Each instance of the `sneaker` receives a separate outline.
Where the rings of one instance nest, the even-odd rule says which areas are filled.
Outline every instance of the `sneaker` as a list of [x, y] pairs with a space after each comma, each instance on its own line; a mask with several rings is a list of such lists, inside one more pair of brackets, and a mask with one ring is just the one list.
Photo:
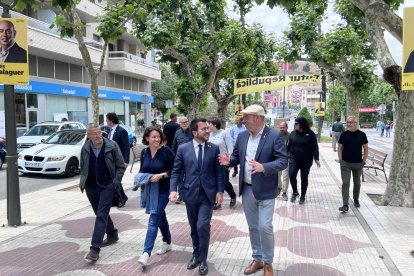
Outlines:
[[214, 205], [213, 210], [218, 210], [222, 208], [221, 204], [217, 204], [219, 205]]
[[235, 207], [236, 203], [236, 198], [231, 198], [230, 201], [230, 208], [231, 208]]
[[300, 204], [304, 204], [305, 203], [305, 199], [304, 198], [300, 198], [299, 203]]
[[341, 207], [339, 207], [339, 211], [344, 212], [344, 213], [349, 211], [349, 209], [348, 205], [344, 205]]
[[291, 203], [293, 203], [297, 200], [295, 199], [300, 195], [298, 193], [294, 194], [296, 193], [293, 193], [291, 199]]
[[161, 246], [156, 252], [156, 254], [161, 255], [166, 253], [167, 252], [172, 250], [172, 248], [171, 244], [169, 244], [165, 242], [161, 245]]
[[354, 200], [354, 206], [357, 208], [361, 207], [360, 206], [359, 200]]
[[84, 258], [86, 262], [91, 263], [95, 263], [99, 258], [99, 252], [97, 250], [91, 249], [88, 254]]
[[282, 198], [284, 201], [288, 201], [288, 198], [287, 193], [282, 193]]
[[146, 252], [144, 252], [140, 257], [138, 261], [138, 263], [142, 265], [142, 266], [146, 266], [148, 262], [149, 256], [150, 255]]
[[103, 241], [101, 245], [101, 247], [104, 247], [109, 246], [117, 242], [119, 239], [118, 235], [114, 235], [116, 236], [107, 236], [107, 238], [103, 240]]

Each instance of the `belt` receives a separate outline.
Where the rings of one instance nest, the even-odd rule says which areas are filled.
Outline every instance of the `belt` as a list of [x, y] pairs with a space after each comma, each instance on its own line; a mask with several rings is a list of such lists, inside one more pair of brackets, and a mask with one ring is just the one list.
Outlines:
[[243, 184], [250, 186], [253, 184], [249, 183], [243, 181]]

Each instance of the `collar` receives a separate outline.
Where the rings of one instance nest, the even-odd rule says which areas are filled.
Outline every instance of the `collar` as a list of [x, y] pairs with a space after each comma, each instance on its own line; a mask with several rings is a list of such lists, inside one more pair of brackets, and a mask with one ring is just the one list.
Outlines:
[[118, 124], [115, 124], [111, 129], [111, 130], [115, 130], [117, 128]]
[[16, 42], [13, 43], [13, 44], [3, 51], [1, 51], [1, 55], [6, 56], [4, 55], [8, 54], [10, 49], [14, 46]]
[[[200, 143], [198, 143], [195, 139], [191, 140], [193, 141], [194, 148], [195, 148], [199, 147], [197, 146], [200, 145]], [[205, 142], [201, 144], [203, 147], [205, 147], [206, 142], [205, 144]]]

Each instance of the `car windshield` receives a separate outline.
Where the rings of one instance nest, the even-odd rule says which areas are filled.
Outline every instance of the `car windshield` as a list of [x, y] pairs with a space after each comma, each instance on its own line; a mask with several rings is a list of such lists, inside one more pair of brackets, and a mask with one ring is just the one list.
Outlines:
[[48, 136], [54, 133], [58, 130], [58, 125], [37, 125], [30, 129], [26, 136]]
[[65, 131], [63, 132], [59, 132], [53, 135], [49, 138], [47, 139], [45, 143], [47, 144], [51, 144], [72, 145], [81, 145], [85, 137], [85, 133], [77, 132]]

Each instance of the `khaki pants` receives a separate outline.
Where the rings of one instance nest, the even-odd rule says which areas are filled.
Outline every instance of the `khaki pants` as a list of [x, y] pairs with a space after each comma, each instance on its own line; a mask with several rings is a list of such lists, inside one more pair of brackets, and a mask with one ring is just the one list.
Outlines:
[[340, 163], [341, 174], [342, 182], [342, 189], [343, 205], [348, 205], [350, 184], [351, 173], [352, 171], [353, 183], [354, 184], [353, 191], [353, 197], [354, 201], [359, 199], [360, 190], [361, 186], [361, 180], [362, 170], [364, 165], [363, 162], [359, 163], [349, 163], [342, 160]]
[[282, 193], [287, 193], [287, 192], [289, 185], [289, 167], [288, 167], [282, 171], [279, 171], [278, 174], [278, 186]]

